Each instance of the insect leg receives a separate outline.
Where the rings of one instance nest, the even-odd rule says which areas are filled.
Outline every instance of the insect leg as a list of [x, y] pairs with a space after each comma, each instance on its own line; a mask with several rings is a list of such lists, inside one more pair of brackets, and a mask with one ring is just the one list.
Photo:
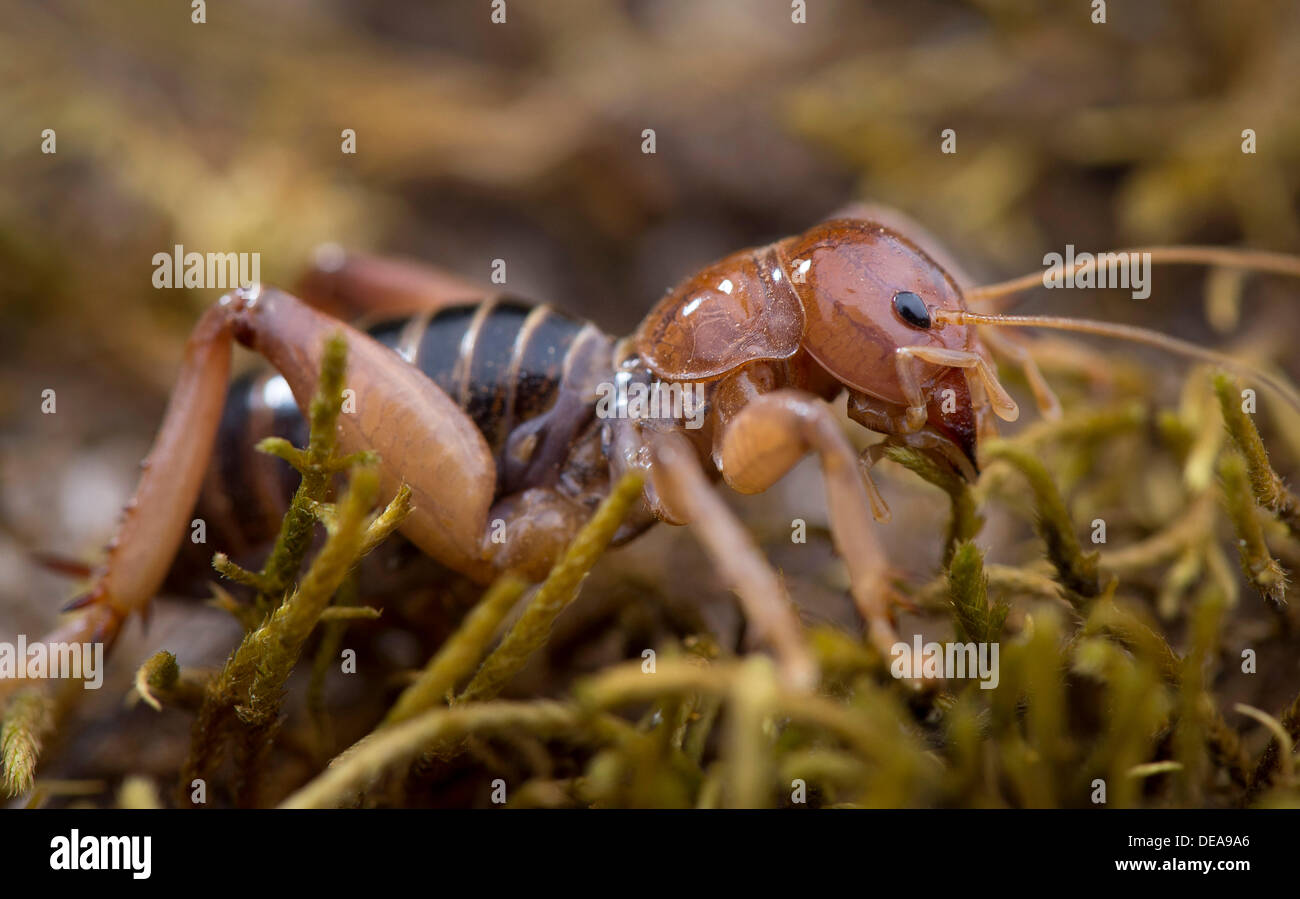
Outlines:
[[342, 331], [349, 341], [348, 385], [356, 394], [356, 413], [340, 416], [340, 444], [347, 453], [369, 448], [381, 454], [381, 479], [388, 493], [404, 482], [411, 486], [415, 508], [402, 527], [407, 537], [446, 565], [483, 580], [491, 575], [480, 545], [495, 484], [495, 465], [482, 436], [463, 412], [433, 382], [380, 343], [282, 292], [254, 288], [227, 295], [203, 315], [188, 341], [184, 361], [162, 423], [134, 495], [90, 591], [70, 608], [82, 610], [47, 639], [52, 642], [112, 641], [131, 612], [143, 610], [163, 582], [184, 535], [210, 459], [228, 385], [232, 337], [264, 355], [285, 378], [302, 405], [314, 395], [325, 338]]
[[482, 539], [484, 554], [498, 571], [513, 571], [534, 582], [543, 581], [591, 515], [591, 511], [552, 487], [532, 488], [500, 500], [490, 509], [488, 525]]
[[[868, 626], [871, 640], [887, 656], [897, 640], [889, 613], [888, 565], [886, 555], [867, 512], [870, 501], [867, 484], [854, 451], [829, 405], [812, 396], [795, 390], [780, 390], [755, 398], [728, 423], [717, 455], [724, 480], [740, 492], [754, 492], [772, 486], [798, 458], [813, 450], [819, 455], [825, 483], [832, 535], [838, 551], [848, 567], [855, 604]], [[775, 465], [768, 448], [777, 434], [786, 446], [778, 455], [789, 464]], [[797, 446], [797, 455], [788, 450]]]
[[380, 455], [380, 488], [389, 495], [405, 482], [411, 489], [414, 509], [402, 525], [402, 533], [426, 553], [451, 568], [483, 582], [491, 578], [492, 568], [483, 555], [481, 542], [495, 488], [496, 467], [487, 443], [470, 418], [428, 377], [378, 341], [282, 291], [266, 289], [249, 296], [235, 295], [234, 328], [239, 341], [260, 353], [284, 377], [302, 409], [315, 393], [324, 343], [331, 334], [344, 333], [349, 345], [347, 384], [355, 403], [340, 416], [340, 448], [348, 453], [371, 449]]
[[[94, 584], [88, 592], [68, 608], [78, 610], [43, 639], [48, 644], [99, 642], [111, 645], [129, 614], [144, 608], [162, 583], [184, 535], [204, 477], [221, 414], [229, 376], [232, 330], [226, 310], [215, 306], [202, 316], [187, 342], [183, 362], [161, 426], [149, 454], [133, 499], [128, 503], [104, 563], [96, 569]], [[0, 696], [22, 681], [0, 679]]]
[[[105, 626], [97, 637], [109, 643], [129, 613], [146, 605], [161, 584], [180, 543], [204, 477], [222, 411], [229, 378], [231, 350], [231, 327], [224, 309], [215, 306], [203, 315], [187, 342], [182, 366], [153, 446], [142, 466], [143, 472], [132, 500], [127, 504], [121, 522], [93, 588], [81, 602], [88, 607], [87, 620], [100, 619]], [[107, 609], [112, 620], [101, 619]]]
[[655, 434], [651, 446], [650, 476], [661, 502], [673, 509], [674, 518], [688, 522], [726, 580], [738, 596], [747, 619], [755, 634], [773, 648], [786, 682], [801, 688], [811, 688], [817, 681], [817, 666], [806, 643], [798, 618], [777, 575], [741, 524], [707, 480], [695, 452], [680, 434]]
[[496, 294], [491, 287], [470, 281], [438, 268], [411, 261], [350, 252], [334, 245], [326, 245], [317, 250], [314, 262], [295, 287], [295, 293], [311, 305], [325, 312], [345, 319], [403, 317], [458, 304], [478, 303]]
[[993, 352], [1001, 354], [1020, 366], [1027, 380], [1041, 415], [1047, 420], [1059, 420], [1061, 416], [1061, 407], [1058, 399], [1039, 368], [1030, 345], [1022, 339], [987, 328], [980, 336], [985, 345]]
[[[975, 352], [937, 347], [907, 346], [896, 349], [900, 376], [906, 371], [914, 383], [919, 381], [915, 366], [916, 360], [933, 364], [973, 370], [986, 390], [995, 413], [1005, 421], [1015, 421], [1019, 414], [1018, 406], [998, 380], [995, 373], [983, 356]], [[909, 395], [909, 405], [913, 401]], [[904, 381], [905, 390], [908, 382]]]
[[927, 397], [921, 382], [919, 369], [914, 356], [903, 353], [901, 347], [895, 355], [895, 364], [900, 386], [906, 402], [906, 423], [909, 431], [916, 431], [923, 426], [927, 418]]
[[1014, 315], [995, 313], [977, 313], [961, 310], [938, 310], [937, 314], [941, 321], [997, 327], [1038, 327], [1092, 334], [1126, 340], [1158, 348], [1184, 357], [1213, 363], [1243, 376], [1255, 379], [1274, 392], [1295, 410], [1300, 411], [1300, 393], [1286, 378], [1277, 376], [1262, 368], [1231, 356], [1170, 335], [1137, 326], [1105, 321], [1068, 317], [1033, 315]]

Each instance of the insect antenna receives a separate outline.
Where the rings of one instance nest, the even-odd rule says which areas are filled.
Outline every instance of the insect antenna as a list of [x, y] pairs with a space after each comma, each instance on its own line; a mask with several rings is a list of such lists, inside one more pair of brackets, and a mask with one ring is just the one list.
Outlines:
[[[1158, 264], [1179, 264], [1208, 265], [1249, 270], [1295, 277], [1300, 277], [1300, 256], [1274, 252], [1218, 247], [1196, 246], [1161, 246], [1096, 254], [1081, 261], [1048, 269], [1054, 276], [1066, 278], [1088, 271], [1116, 256], [1126, 257], [1130, 254], [1149, 255], [1151, 262]], [[1002, 299], [1042, 284], [1044, 273], [1040, 271], [995, 284], [965, 289], [964, 294], [967, 301], [974, 304], [982, 304], [992, 300]], [[992, 308], [1002, 308], [999, 303]]]
[[1300, 395], [1293, 386], [1259, 367], [1230, 356], [1160, 332], [1137, 326], [1096, 320], [1061, 316], [971, 312], [962, 310], [939, 309], [933, 314], [942, 323], [984, 325], [998, 327], [1032, 327], [1084, 333], [1120, 339], [1150, 346], [1185, 357], [1213, 363], [1247, 378], [1252, 378], [1274, 391], [1300, 413]]

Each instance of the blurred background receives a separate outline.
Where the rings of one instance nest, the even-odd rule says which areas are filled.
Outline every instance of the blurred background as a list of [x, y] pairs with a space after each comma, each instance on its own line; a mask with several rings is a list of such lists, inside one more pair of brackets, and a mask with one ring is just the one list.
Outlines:
[[[90, 559], [108, 536], [158, 422], [187, 331], [217, 291], [154, 290], [152, 255], [182, 243], [188, 250], [260, 252], [263, 281], [291, 285], [323, 242], [422, 259], [481, 281], [496, 258], [508, 260], [508, 290], [587, 316], [614, 333], [628, 333], [664, 290], [705, 263], [740, 248], [797, 232], [851, 201], [886, 203], [922, 222], [982, 282], [1040, 269], [1044, 252], [1182, 242], [1300, 251], [1300, 6], [1290, 0], [1111, 2], [1103, 25], [1085, 0], [894, 1], [807, 0], [806, 24], [792, 24], [789, 0], [506, 0], [506, 23], [492, 24], [490, 2], [214, 1], [195, 25], [189, 2], [0, 0], [0, 435], [0, 631], [42, 632], [70, 586], [29, 563], [33, 547]], [[1286, 341], [1295, 285], [1252, 281], [1242, 322], [1229, 310], [1210, 328], [1202, 301], [1203, 273], [1159, 274], [1151, 301], [1091, 293], [1086, 314], [1151, 325], [1217, 344], [1253, 330]], [[39, 414], [43, 389], [57, 390], [58, 415]], [[356, 130], [356, 155], [340, 152], [342, 129]], [[940, 133], [955, 130], [957, 153], [940, 153]], [[41, 153], [43, 130], [56, 131], [57, 154]], [[1256, 131], [1257, 153], [1242, 154], [1242, 131]], [[641, 152], [645, 128], [655, 129], [656, 154]], [[906, 515], [886, 539], [910, 541]], [[1060, 298], [1040, 294], [1026, 303], [1043, 310]]]

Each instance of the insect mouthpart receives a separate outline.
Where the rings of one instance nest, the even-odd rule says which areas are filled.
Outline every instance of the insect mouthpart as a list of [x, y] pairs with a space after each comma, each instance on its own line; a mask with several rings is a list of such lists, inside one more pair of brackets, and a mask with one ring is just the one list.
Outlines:
[[920, 329], [928, 329], [932, 327], [932, 320], [928, 309], [921, 297], [913, 291], [900, 291], [894, 295], [892, 300], [895, 311], [904, 322], [913, 327]]

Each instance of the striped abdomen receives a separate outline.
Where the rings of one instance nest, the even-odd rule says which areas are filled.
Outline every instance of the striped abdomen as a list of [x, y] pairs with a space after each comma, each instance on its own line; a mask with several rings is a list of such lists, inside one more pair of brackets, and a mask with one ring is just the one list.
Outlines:
[[587, 356], [596, 350], [608, 365], [608, 339], [589, 324], [561, 315], [545, 305], [532, 306], [513, 300], [492, 300], [476, 305], [444, 308], [415, 318], [380, 323], [371, 327], [368, 332], [426, 374], [470, 416], [499, 460], [514, 429], [553, 408], [567, 373], [576, 363], [585, 364]]
[[[417, 367], [462, 408], [482, 432], [496, 459], [499, 497], [554, 482], [575, 440], [594, 418], [594, 383], [609, 376], [612, 340], [591, 324], [564, 316], [545, 306], [530, 306], [513, 300], [490, 300], [480, 304], [448, 307], [411, 318], [380, 322], [367, 328], [369, 334]], [[199, 509], [218, 545], [232, 547], [232, 555], [272, 538], [299, 477], [284, 462], [254, 451], [255, 444], [266, 436], [278, 435], [304, 446], [307, 428], [284, 378], [268, 370], [246, 374], [232, 384]]]

